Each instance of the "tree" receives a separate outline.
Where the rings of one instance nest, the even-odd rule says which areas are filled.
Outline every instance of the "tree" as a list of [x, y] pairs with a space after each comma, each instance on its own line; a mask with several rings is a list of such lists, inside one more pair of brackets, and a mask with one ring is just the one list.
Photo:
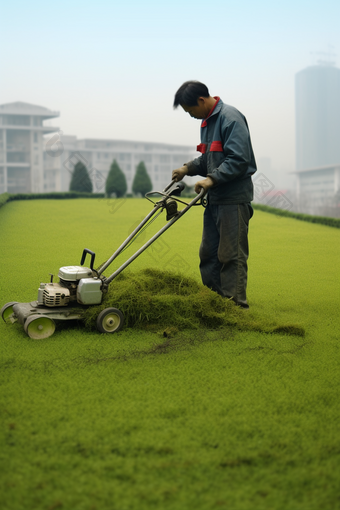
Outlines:
[[75, 166], [73, 171], [69, 189], [69, 191], [86, 192], [91, 193], [93, 188], [86, 166], [81, 162], [79, 161]]
[[127, 190], [127, 186], [126, 179], [124, 174], [115, 159], [111, 165], [110, 170], [108, 174], [105, 187], [106, 193], [109, 196], [115, 193], [117, 198], [124, 196]]
[[145, 165], [143, 161], [141, 161], [138, 165], [137, 167], [135, 176], [133, 181], [132, 188], [133, 193], [139, 193], [143, 195], [152, 190], [152, 183], [150, 178], [147, 172]]

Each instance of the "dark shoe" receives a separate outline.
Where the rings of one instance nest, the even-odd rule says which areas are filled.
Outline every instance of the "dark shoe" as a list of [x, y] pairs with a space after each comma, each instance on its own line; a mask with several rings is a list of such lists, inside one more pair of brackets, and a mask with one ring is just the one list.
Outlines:
[[240, 308], [244, 310], [248, 310], [249, 309], [249, 305], [245, 303], [236, 303], [236, 305]]

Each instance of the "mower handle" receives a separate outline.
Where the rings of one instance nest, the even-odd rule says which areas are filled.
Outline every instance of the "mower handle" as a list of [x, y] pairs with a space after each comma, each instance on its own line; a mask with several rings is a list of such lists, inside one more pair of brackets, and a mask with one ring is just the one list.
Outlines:
[[160, 195], [164, 197], [163, 200], [164, 201], [171, 196], [180, 197], [181, 193], [185, 188], [185, 184], [182, 182], [177, 182], [173, 180], [166, 186], [162, 192], [158, 191], [151, 191], [145, 194], [145, 199], [146, 197], [149, 201], [150, 200], [149, 196], [156, 195]]
[[[134, 260], [144, 251], [174, 223], [180, 218], [194, 205], [201, 199], [201, 201], [204, 196], [206, 192], [203, 187], [198, 195], [187, 204], [185, 208], [180, 211], [168, 221], [168, 223], [162, 228], [133, 255], [122, 265], [112, 274], [106, 279], [106, 285], [110, 284], [112, 280], [130, 264]], [[101, 272], [108, 267], [108, 265], [112, 262], [113, 258], [120, 253], [125, 245], [124, 243], [117, 251], [112, 258], [108, 260], [105, 265]], [[140, 228], [142, 224], [141, 224], [128, 239], [135, 235]], [[154, 212], [158, 208], [162, 206], [160, 201], [155, 207]]]
[[176, 183], [176, 182], [177, 181], [173, 180], [164, 188], [163, 192], [165, 192], [170, 188], [171, 188], [172, 185]]
[[167, 194], [171, 196], [176, 195], [174, 196], [179, 196], [184, 189], [185, 188], [185, 184], [182, 182], [175, 182], [175, 184], [169, 188], [168, 189]]
[[[168, 223], [143, 246], [126, 262], [108, 278], [106, 278], [106, 283], [108, 284], [126, 267], [160, 236], [166, 230], [188, 210], [194, 205], [198, 205], [198, 201], [203, 199], [206, 192], [202, 187], [200, 192], [190, 203], [182, 202], [178, 197], [178, 196], [182, 190], [183, 183], [177, 183], [173, 179], [162, 192], [158, 191], [147, 192], [144, 196], [154, 204], [154, 208], [134, 230], [116, 251], [105, 263], [101, 265], [97, 272], [99, 277], [116, 258], [128, 245], [135, 238], [138, 233], [148, 222], [157, 211], [164, 208], [164, 202], [171, 196], [172, 192], [171, 188], [173, 185], [175, 193], [173, 196], [175, 200], [185, 205], [185, 208], [180, 211], [168, 221]], [[155, 203], [148, 196], [153, 194], [158, 194], [162, 196], [162, 200]], [[174, 186], [176, 184], [180, 184], [180, 186]], [[92, 253], [88, 250], [83, 250], [88, 252]], [[167, 193], [168, 189], [171, 191]], [[176, 197], [176, 191], [178, 194]]]

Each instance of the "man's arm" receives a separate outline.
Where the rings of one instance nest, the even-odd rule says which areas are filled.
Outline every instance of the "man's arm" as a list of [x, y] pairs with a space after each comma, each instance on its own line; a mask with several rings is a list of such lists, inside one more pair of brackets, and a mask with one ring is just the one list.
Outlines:
[[177, 169], [173, 170], [172, 175], [172, 179], [176, 181], [177, 182], [181, 181], [188, 173], [188, 167], [185, 165], [183, 165], [183, 166]]
[[207, 192], [215, 183], [213, 179], [212, 178], [208, 176], [208, 177], [195, 183], [195, 185], [194, 189], [197, 194], [199, 194], [202, 188]]
[[181, 167], [177, 169], [172, 171], [172, 179], [177, 182], [183, 179], [186, 175], [190, 176], [194, 176], [199, 175], [206, 177], [207, 170], [206, 168], [206, 164], [204, 160], [202, 154], [201, 156], [193, 160], [186, 163]]

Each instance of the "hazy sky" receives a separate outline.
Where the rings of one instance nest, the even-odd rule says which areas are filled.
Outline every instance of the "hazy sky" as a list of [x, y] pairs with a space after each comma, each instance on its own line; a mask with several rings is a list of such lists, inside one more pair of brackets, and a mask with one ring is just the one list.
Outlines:
[[23, 101], [44, 106], [60, 112], [60, 118], [53, 121], [64, 133], [91, 138], [110, 138], [164, 142], [196, 146], [199, 142], [199, 121], [192, 119], [180, 109], [174, 111], [172, 107], [174, 93], [183, 82], [190, 79], [197, 79], [207, 84], [212, 95], [219, 95], [223, 101], [236, 107], [248, 118], [256, 158], [270, 157], [273, 167], [281, 171], [294, 169], [295, 161], [294, 126], [294, 76], [296, 72], [315, 63], [321, 56], [315, 53], [332, 50], [337, 67], [340, 62], [340, 0], [288, 0], [284, 1], [262, 0], [216, 0], [212, 3], [186, 0], [166, 2], [147, 0], [127, 0], [123, 2], [100, 0], [95, 1], [61, 0], [57, 2], [8, 0], [2, 3], [0, 22], [1, 53], [0, 104], [17, 101]]

